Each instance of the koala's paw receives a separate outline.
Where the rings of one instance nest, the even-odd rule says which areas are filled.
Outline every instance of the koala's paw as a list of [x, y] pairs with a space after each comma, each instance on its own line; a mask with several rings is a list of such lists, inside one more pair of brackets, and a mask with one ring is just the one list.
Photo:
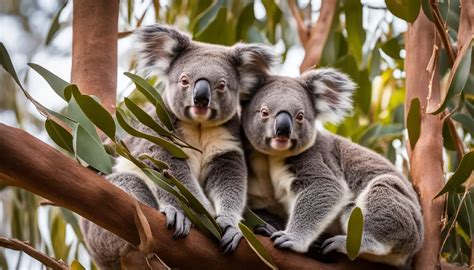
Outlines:
[[289, 249], [293, 250], [297, 252], [305, 253], [308, 249], [308, 245], [303, 237], [299, 237], [293, 233], [291, 233], [284, 231], [278, 231], [274, 233], [273, 233], [271, 237], [271, 240], [273, 240], [275, 246], [279, 248]]
[[338, 235], [333, 237], [332, 237], [325, 240], [321, 246], [322, 251], [323, 255], [329, 254], [329, 253], [333, 252], [337, 252], [345, 254], [347, 254], [346, 244], [347, 236], [343, 235]]
[[166, 215], [166, 224], [168, 228], [175, 228], [175, 233], [174, 231], [173, 238], [175, 239], [186, 236], [189, 234], [192, 223], [191, 222], [185, 215], [183, 211], [172, 206], [166, 206], [159, 210]]
[[254, 232], [257, 234], [262, 235], [268, 237], [269, 237], [276, 232], [277, 232], [277, 229], [271, 225], [269, 224], [265, 224], [263, 225], [259, 225], [254, 228]]
[[224, 233], [220, 242], [220, 245], [223, 251], [223, 253], [230, 253], [234, 251], [237, 247], [239, 243], [243, 236], [240, 231], [234, 224], [233, 219], [228, 217], [222, 216], [217, 216], [216, 221], [221, 228]]

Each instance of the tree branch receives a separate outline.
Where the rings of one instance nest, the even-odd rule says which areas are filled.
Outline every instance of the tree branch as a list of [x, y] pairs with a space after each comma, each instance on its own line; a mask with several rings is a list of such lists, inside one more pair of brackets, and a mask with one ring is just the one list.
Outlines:
[[82, 93], [96, 95], [101, 101], [105, 108], [111, 112], [115, 112], [116, 96], [117, 74], [117, 50], [118, 22], [119, 0], [106, 1], [86, 0], [73, 0], [73, 35], [72, 64], [71, 81], [79, 86]]
[[436, 62], [432, 70], [433, 74], [426, 70], [431, 58], [431, 53], [434, 47], [434, 38], [436, 34], [430, 21], [425, 16], [422, 11], [414, 23], [409, 25], [406, 35], [405, 49], [407, 53], [405, 63], [407, 92], [405, 102], [405, 112], [412, 99], [419, 98], [422, 108], [421, 117], [420, 136], [414, 149], [410, 149], [408, 143], [407, 145], [410, 156], [411, 177], [414, 185], [420, 196], [421, 205], [423, 209], [424, 225], [425, 229], [423, 246], [417, 255], [415, 262], [415, 269], [434, 269], [439, 267], [439, 261], [438, 252], [440, 248], [441, 222], [445, 198], [441, 197], [434, 200], [433, 199], [443, 186], [444, 180], [442, 154], [442, 120], [440, 115], [433, 115], [426, 113], [427, 101], [429, 94], [429, 84], [432, 75], [434, 76], [431, 90], [430, 102], [438, 104], [440, 99], [440, 92], [439, 75]]
[[[14, 185], [39, 195], [58, 205], [69, 209], [107, 229], [133, 244], [139, 246], [140, 238], [134, 221], [135, 213], [134, 199], [120, 189], [34, 137], [19, 129], [0, 124], [0, 170], [0, 178], [10, 185]], [[266, 269], [265, 265], [255, 254], [246, 242], [242, 240], [234, 255], [223, 255], [217, 244], [194, 228], [185, 239], [173, 240], [171, 230], [166, 229], [164, 216], [154, 209], [144, 205], [140, 205], [141, 209], [149, 224], [152, 232], [154, 252], [169, 266], [186, 269], [241, 269], [245, 265], [245, 269]], [[351, 263], [346, 257], [339, 258], [337, 263], [330, 264], [320, 262], [293, 252], [273, 248], [273, 244], [269, 238], [257, 236], [269, 252], [277, 266], [281, 269], [379, 269], [388, 267], [370, 263], [360, 260]]]
[[310, 32], [308, 28], [305, 24], [298, 7], [296, 0], [288, 0], [288, 5], [292, 14], [296, 21], [298, 34], [303, 47], [306, 47], [309, 39], [310, 37]]
[[439, 10], [438, 5], [435, 0], [431, 0], [430, 5], [432, 9], [433, 18], [433, 22], [437, 30], [443, 44], [444, 48], [445, 48], [451, 65], [453, 65], [456, 58], [456, 54], [449, 39], [448, 33], [445, 25], [446, 25], [442, 18], [441, 14]]
[[301, 73], [308, 69], [313, 67], [319, 64], [331, 27], [338, 5], [338, 0], [326, 0], [321, 2], [320, 14], [316, 24], [311, 27], [309, 37], [306, 46], [304, 46], [305, 50], [305, 55], [300, 68]]
[[23, 242], [16, 239], [11, 239], [3, 237], [0, 237], [0, 246], [3, 247], [24, 252], [48, 267], [57, 270], [65, 270], [70, 268], [61, 260], [57, 260], [37, 250], [26, 242]]

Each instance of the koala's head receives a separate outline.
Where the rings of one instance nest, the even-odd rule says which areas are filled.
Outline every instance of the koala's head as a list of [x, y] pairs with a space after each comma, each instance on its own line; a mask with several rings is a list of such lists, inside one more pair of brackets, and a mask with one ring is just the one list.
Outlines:
[[180, 120], [210, 126], [219, 125], [227, 121], [236, 114], [239, 103], [239, 93], [248, 92], [263, 83], [262, 78], [266, 77], [274, 60], [272, 52], [268, 47], [261, 45], [252, 45], [238, 44], [232, 47], [213, 45], [192, 41], [188, 35], [172, 28], [161, 25], [152, 25], [138, 31], [137, 36], [139, 42], [138, 63], [138, 68], [149, 74], [157, 75], [167, 81], [167, 86], [163, 94], [163, 98], [169, 110]]
[[269, 77], [264, 85], [252, 93], [250, 100], [244, 103], [242, 114], [242, 122], [245, 134], [248, 139], [255, 149], [265, 154], [286, 157], [297, 155], [312, 146], [316, 137], [316, 120], [325, 121], [336, 123], [344, 118], [352, 109], [351, 96], [356, 86], [347, 76], [333, 69], [310, 70], [297, 78], [274, 76]]

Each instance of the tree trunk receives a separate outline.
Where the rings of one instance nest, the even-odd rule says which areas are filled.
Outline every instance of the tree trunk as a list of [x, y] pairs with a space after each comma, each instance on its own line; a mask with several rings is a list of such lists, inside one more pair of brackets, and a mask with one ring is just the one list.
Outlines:
[[83, 94], [91, 94], [97, 96], [101, 101], [105, 108], [111, 112], [115, 112], [117, 79], [117, 46], [118, 24], [119, 0], [73, 0], [73, 37], [71, 81], [79, 86], [79, 88]]
[[[445, 199], [441, 197], [433, 200], [436, 194], [442, 189], [444, 182], [442, 152], [443, 141], [442, 136], [442, 122], [441, 115], [433, 115], [426, 113], [428, 97], [430, 104], [438, 104], [440, 97], [440, 81], [436, 61], [431, 71], [427, 71], [431, 59], [436, 33], [432, 24], [421, 11], [416, 21], [409, 25], [405, 40], [406, 58], [405, 62], [406, 80], [405, 117], [407, 114], [409, 105], [412, 99], [419, 98], [421, 106], [421, 118], [420, 135], [414, 149], [408, 149], [410, 158], [411, 176], [415, 188], [419, 194], [423, 211], [425, 232], [423, 245], [415, 260], [415, 269], [434, 269], [439, 266], [439, 252], [441, 241], [441, 221]], [[432, 87], [431, 92], [429, 88], [431, 78]], [[438, 55], [437, 50], [433, 55]]]

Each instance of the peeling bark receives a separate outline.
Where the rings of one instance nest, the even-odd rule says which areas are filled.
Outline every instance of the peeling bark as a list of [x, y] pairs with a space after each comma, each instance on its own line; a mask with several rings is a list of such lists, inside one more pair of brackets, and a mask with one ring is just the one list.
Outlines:
[[[409, 25], [405, 40], [406, 58], [405, 62], [406, 78], [406, 86], [405, 111], [407, 111], [412, 99], [419, 98], [421, 106], [421, 120], [420, 135], [414, 149], [408, 149], [410, 158], [411, 176], [415, 188], [419, 194], [423, 212], [425, 232], [423, 245], [415, 260], [415, 269], [434, 269], [439, 266], [439, 251], [441, 243], [441, 220], [444, 206], [445, 198], [441, 197], [433, 200], [436, 194], [442, 189], [444, 182], [442, 152], [443, 143], [442, 134], [442, 115], [433, 115], [426, 113], [428, 96], [430, 104], [438, 104], [440, 99], [440, 81], [436, 62], [430, 73], [427, 69], [434, 47], [434, 42], [436, 33], [431, 23], [421, 11], [416, 21]], [[431, 96], [429, 88], [431, 78], [432, 82]]]

